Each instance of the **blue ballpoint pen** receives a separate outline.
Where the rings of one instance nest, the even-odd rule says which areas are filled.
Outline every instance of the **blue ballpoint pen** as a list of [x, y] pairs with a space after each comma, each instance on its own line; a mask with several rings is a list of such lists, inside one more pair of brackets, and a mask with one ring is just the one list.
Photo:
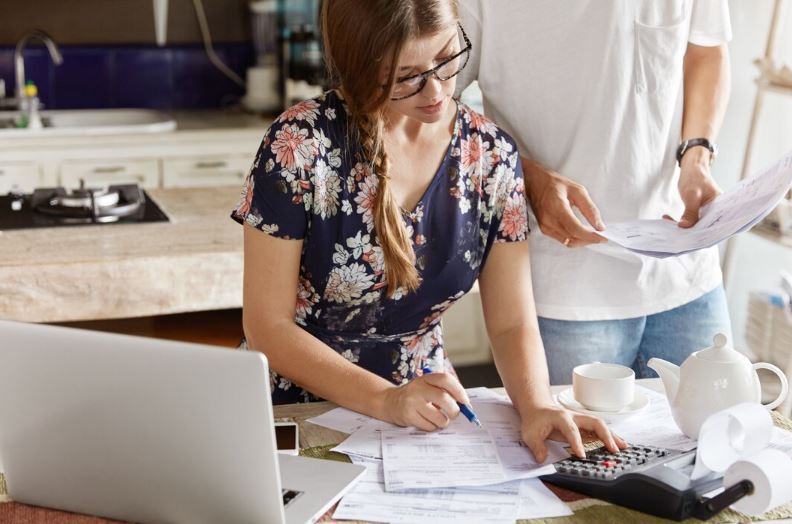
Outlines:
[[[483, 427], [482, 426], [481, 422], [473, 411], [471, 407], [466, 404], [457, 401], [460, 411], [469, 421], [475, 424], [479, 427]], [[425, 366], [422, 370], [423, 374], [428, 374], [433, 373], [431, 369]]]

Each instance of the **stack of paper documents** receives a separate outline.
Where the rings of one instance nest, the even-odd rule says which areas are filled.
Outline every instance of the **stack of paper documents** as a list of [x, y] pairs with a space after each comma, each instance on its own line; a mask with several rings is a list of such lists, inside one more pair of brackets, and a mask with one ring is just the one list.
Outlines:
[[545, 464], [538, 464], [529, 450], [521, 445], [519, 417], [509, 400], [484, 388], [468, 390], [474, 410], [484, 426], [479, 428], [460, 416], [444, 430], [428, 433], [410, 428], [402, 428], [339, 408], [308, 421], [352, 435], [333, 450], [347, 454], [354, 463], [367, 466], [367, 475], [342, 499], [333, 515], [337, 519], [346, 519], [398, 523], [430, 522], [435, 523], [512, 523], [516, 520], [571, 515], [572, 511], [535, 477], [556, 471], [551, 463], [569, 456], [562, 443], [549, 443], [549, 455]]
[[[551, 464], [568, 456], [562, 443], [548, 441], [549, 456], [545, 464], [538, 464], [528, 449], [520, 444], [520, 419], [508, 399], [484, 388], [468, 389], [474, 410], [484, 426], [480, 429], [459, 416], [446, 430], [428, 433], [409, 428], [402, 428], [341, 408], [335, 409], [308, 421], [352, 435], [333, 450], [349, 455], [352, 462], [367, 466], [367, 473], [340, 502], [332, 516], [337, 519], [398, 523], [428, 522], [441, 524], [460, 523], [510, 524], [517, 520], [572, 515], [571, 510], [535, 477], [556, 471]], [[696, 442], [688, 438], [676, 427], [665, 395], [637, 385], [650, 400], [649, 409], [610, 424], [610, 429], [632, 443], [684, 450], [696, 448]], [[771, 446], [792, 455], [792, 433], [775, 428]]]
[[659, 258], [679, 255], [713, 246], [730, 237], [753, 227], [776, 207], [792, 186], [792, 151], [775, 165], [750, 178], [742, 180], [733, 188], [719, 196], [701, 209], [699, 221], [689, 229], [679, 228], [676, 223], [666, 220], [638, 220], [607, 224], [607, 229], [599, 234], [611, 241], [634, 252]]

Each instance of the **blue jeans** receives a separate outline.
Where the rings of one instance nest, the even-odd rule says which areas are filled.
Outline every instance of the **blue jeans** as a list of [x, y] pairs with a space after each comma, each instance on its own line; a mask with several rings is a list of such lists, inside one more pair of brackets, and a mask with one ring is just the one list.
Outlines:
[[633, 368], [638, 379], [658, 376], [645, 365], [650, 358], [658, 357], [679, 365], [692, 352], [711, 346], [716, 333], [726, 333], [731, 344], [731, 325], [726, 304], [725, 289], [721, 286], [691, 302], [668, 311], [643, 317], [601, 321], [569, 321], [539, 318], [539, 325], [548, 363], [551, 384], [571, 384], [573, 368], [577, 365], [596, 361], [621, 364]]

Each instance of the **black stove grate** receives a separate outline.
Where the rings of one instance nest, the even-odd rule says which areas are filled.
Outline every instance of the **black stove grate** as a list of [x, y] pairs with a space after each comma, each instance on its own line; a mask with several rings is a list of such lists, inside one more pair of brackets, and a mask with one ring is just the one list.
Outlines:
[[[135, 224], [140, 223], [163, 222], [169, 221], [168, 217], [156, 203], [143, 189], [144, 202], [136, 211], [128, 216], [120, 217], [115, 221], [107, 222], [97, 221], [89, 217], [84, 218], [76, 217], [62, 217], [45, 214], [35, 210], [31, 205], [32, 195], [28, 194], [22, 195], [0, 195], [0, 231], [22, 229], [69, 226], [92, 225]], [[56, 191], [57, 187], [51, 190]]]

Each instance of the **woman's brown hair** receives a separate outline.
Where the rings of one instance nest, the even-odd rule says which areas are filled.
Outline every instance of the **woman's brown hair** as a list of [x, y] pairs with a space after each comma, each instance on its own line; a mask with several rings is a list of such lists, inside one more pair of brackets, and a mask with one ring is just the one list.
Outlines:
[[[378, 179], [377, 189], [373, 212], [375, 233], [383, 252], [385, 279], [390, 297], [400, 288], [413, 292], [420, 284], [415, 264], [415, 255], [398, 206], [389, 187], [389, 159], [383, 143], [383, 131], [385, 126], [384, 109], [395, 82], [398, 59], [404, 46], [410, 39], [439, 32], [455, 24], [458, 19], [458, 0], [322, 0], [322, 29], [326, 62], [332, 81], [343, 90], [352, 123], [357, 130], [364, 153]], [[383, 64], [389, 64], [387, 80], [382, 82]]]

